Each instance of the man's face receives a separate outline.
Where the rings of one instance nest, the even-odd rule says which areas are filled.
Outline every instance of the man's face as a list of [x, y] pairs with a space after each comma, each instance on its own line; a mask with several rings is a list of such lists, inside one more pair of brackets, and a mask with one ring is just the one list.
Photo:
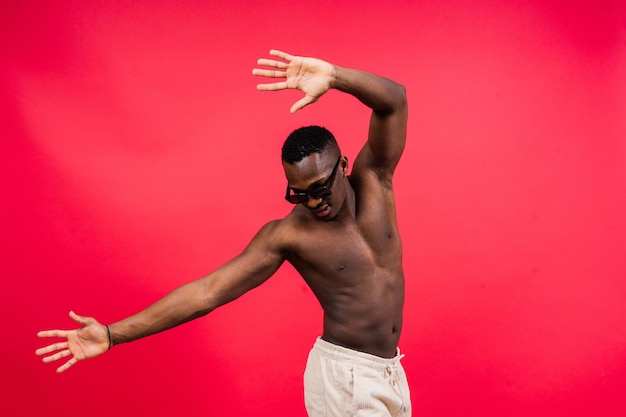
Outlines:
[[328, 220], [334, 217], [337, 211], [333, 206], [338, 201], [334, 192], [337, 187], [337, 179], [344, 171], [344, 165], [338, 152], [313, 153], [300, 161], [293, 164], [282, 163], [288, 182], [286, 199], [293, 204], [301, 204], [309, 209], [320, 219]]

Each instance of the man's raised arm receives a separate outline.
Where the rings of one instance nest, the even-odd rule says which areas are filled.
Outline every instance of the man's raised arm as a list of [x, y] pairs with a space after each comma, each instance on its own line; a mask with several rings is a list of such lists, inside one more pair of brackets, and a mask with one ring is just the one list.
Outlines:
[[257, 68], [252, 71], [254, 75], [271, 78], [285, 78], [285, 81], [261, 84], [256, 87], [263, 91], [277, 91], [285, 89], [299, 89], [306, 95], [292, 106], [291, 113], [295, 112], [316, 101], [331, 88], [353, 95], [372, 110], [368, 137], [368, 141], [359, 154], [354, 167], [357, 171], [366, 168], [372, 169], [382, 178], [390, 179], [403, 151], [406, 141], [408, 110], [405, 88], [392, 80], [359, 70], [341, 67], [316, 58], [296, 56], [272, 49], [269, 54], [285, 60], [267, 59], [258, 59], [257, 64], [275, 69], [263, 69]]

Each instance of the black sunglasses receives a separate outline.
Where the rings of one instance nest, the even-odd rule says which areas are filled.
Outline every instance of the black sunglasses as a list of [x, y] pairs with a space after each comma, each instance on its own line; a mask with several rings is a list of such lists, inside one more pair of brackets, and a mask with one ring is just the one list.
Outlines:
[[316, 187], [309, 191], [302, 191], [291, 188], [288, 184], [287, 187], [285, 199], [290, 203], [295, 204], [299, 204], [307, 202], [309, 198], [318, 199], [329, 197], [332, 193], [331, 187], [332, 188], [338, 167], [342, 157], [340, 156], [328, 180], [323, 184]]

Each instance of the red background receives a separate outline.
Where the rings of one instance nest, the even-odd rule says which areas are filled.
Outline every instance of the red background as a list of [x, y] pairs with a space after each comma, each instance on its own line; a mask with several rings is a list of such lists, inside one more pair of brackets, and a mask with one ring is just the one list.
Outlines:
[[406, 322], [401, 340], [416, 416], [625, 416], [626, 410], [626, 9], [622, 1], [512, 1], [290, 2], [282, 1], [3, 2], [0, 17], [0, 90], [2, 217], [2, 340], [1, 415], [304, 416], [301, 377], [308, 350], [321, 329], [321, 311], [311, 293], [289, 265], [266, 284], [210, 316], [165, 333], [124, 346], [59, 376], [32, 354], [43, 343], [34, 336], [39, 329], [73, 326], [66, 313], [71, 309], [109, 323], [133, 313], [180, 284], [204, 275], [238, 253], [261, 225], [288, 212], [279, 152], [283, 139], [294, 127], [320, 123], [334, 132], [351, 161], [365, 139], [369, 112], [353, 98], [333, 91], [316, 104], [292, 116], [288, 111], [298, 92], [259, 93], [251, 70], [271, 47], [376, 72], [402, 82], [409, 91], [410, 114], [408, 144], [396, 178], [399, 220], [404, 240], [407, 283]]

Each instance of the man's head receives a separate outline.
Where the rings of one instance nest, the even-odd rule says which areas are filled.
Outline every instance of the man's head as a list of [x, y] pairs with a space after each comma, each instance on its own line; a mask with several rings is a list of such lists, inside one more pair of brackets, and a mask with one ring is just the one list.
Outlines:
[[345, 199], [345, 186], [341, 185], [339, 178], [345, 178], [347, 170], [347, 159], [341, 156], [341, 152], [335, 139], [331, 132], [320, 126], [308, 126], [296, 130], [289, 135], [282, 148], [282, 157], [283, 165], [288, 182], [286, 199], [293, 204], [302, 204], [312, 211], [317, 217], [324, 219], [332, 219], [337, 215]]
[[310, 126], [297, 129], [290, 134], [285, 141], [282, 148], [282, 161], [291, 164], [295, 163], [314, 153], [322, 153], [330, 147], [338, 149], [338, 145], [334, 137], [330, 131], [323, 127], [319, 126]]

